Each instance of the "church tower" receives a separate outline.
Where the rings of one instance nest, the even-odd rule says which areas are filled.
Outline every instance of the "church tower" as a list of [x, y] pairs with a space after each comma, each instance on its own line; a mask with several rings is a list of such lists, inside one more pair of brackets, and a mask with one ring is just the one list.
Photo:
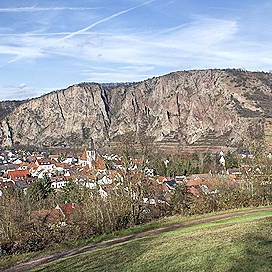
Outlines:
[[94, 150], [94, 143], [92, 137], [89, 138], [88, 149], [90, 150]]
[[85, 149], [80, 159], [80, 163], [84, 166], [89, 165], [90, 169], [92, 167], [94, 162], [96, 159], [96, 155], [97, 155], [95, 150], [94, 147], [93, 139], [90, 136], [88, 144], [88, 148], [85, 148]]

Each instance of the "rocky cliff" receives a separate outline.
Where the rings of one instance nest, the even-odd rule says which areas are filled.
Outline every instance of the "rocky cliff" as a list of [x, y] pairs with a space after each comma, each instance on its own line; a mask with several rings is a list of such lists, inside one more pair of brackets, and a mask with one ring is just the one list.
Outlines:
[[2, 120], [8, 115], [16, 108], [20, 105], [24, 103], [26, 101], [2, 101], [4, 102], [0, 102], [0, 120]]
[[175, 142], [181, 145], [218, 145], [237, 146], [244, 142], [255, 138], [260, 139], [266, 139], [266, 131], [271, 131], [272, 110], [271, 106], [272, 98], [272, 74], [260, 72], [251, 72], [228, 69], [226, 70], [198, 70], [177, 72], [136, 83], [124, 84], [106, 84], [84, 83], [72, 86], [64, 90], [56, 91], [38, 98], [23, 102], [1, 118], [0, 137], [0, 145], [5, 146], [74, 147], [83, 147], [91, 136], [97, 146], [102, 146], [114, 141], [118, 141], [122, 135], [138, 138], [144, 135], [156, 142]]

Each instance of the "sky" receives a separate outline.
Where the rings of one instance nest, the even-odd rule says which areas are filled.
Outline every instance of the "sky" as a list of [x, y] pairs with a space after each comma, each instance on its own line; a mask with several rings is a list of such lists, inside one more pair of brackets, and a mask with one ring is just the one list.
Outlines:
[[196, 69], [207, 69], [242, 68], [246, 70], [272, 72], [272, 0], [120, 0], [14, 0], [0, 1], [0, 101], [32, 98], [82, 82], [96, 82], [100, 83], [119, 82], [135, 82], [177, 71]]

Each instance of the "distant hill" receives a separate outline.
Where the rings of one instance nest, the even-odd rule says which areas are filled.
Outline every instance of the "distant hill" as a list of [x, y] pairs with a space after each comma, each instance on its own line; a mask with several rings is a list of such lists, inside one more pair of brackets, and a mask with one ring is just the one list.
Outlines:
[[83, 83], [75, 85], [63, 90], [53, 92], [38, 98], [22, 102], [1, 102], [0, 107], [1, 126], [0, 131], [0, 146], [16, 146], [65, 147], [82, 148], [91, 136], [96, 145], [100, 147], [118, 142], [125, 135], [131, 138], [140, 139], [143, 135], [156, 143], [171, 143], [176, 146], [220, 146], [237, 147], [254, 139], [265, 140], [269, 146], [272, 142], [272, 74], [261, 72], [252, 72], [232, 69], [220, 70], [198, 70], [175, 72], [163, 76], [151, 78], [141, 82], [126, 84], [107, 84]]

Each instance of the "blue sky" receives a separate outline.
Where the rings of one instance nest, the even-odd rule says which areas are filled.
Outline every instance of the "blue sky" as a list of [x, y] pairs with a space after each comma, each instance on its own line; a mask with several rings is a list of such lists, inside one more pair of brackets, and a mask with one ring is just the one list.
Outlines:
[[67, 0], [10, 0], [0, 2], [0, 100], [7, 100], [31, 98], [81, 82], [118, 82], [137, 81], [181, 70], [215, 68], [242, 68], [255, 71], [272, 71], [272, 0], [266, 0], [158, 0], [79, 0], [75, 1]]

